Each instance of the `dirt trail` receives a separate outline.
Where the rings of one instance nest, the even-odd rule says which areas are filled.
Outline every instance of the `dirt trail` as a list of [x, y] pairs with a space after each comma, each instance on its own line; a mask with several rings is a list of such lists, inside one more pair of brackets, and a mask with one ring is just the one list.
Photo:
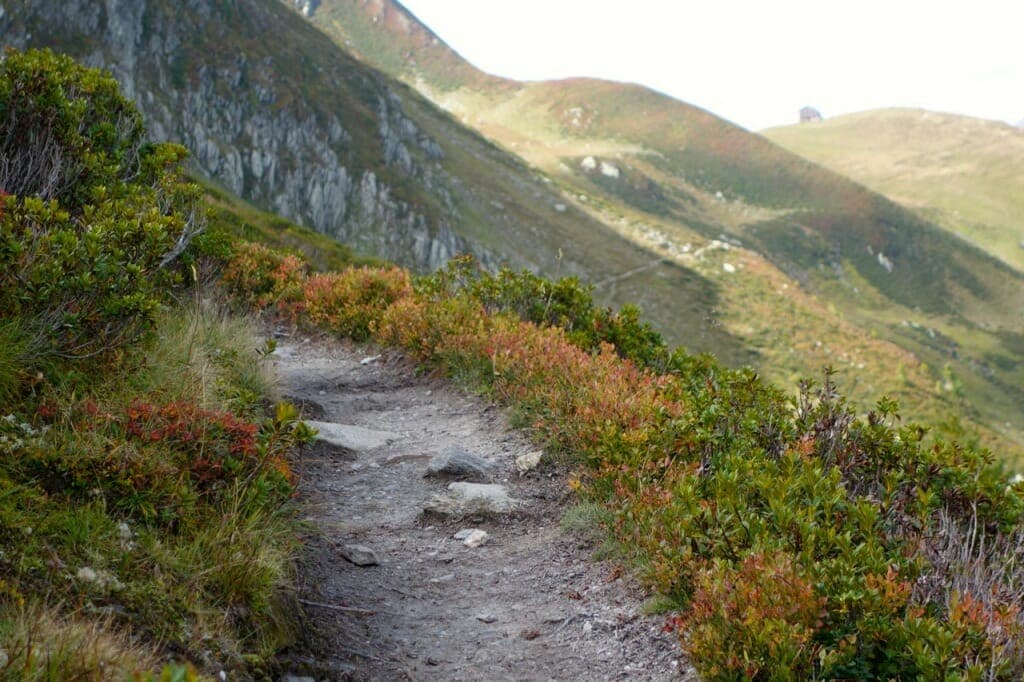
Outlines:
[[[368, 361], [365, 350], [326, 342], [282, 343], [275, 356], [283, 394], [305, 404], [306, 417], [392, 433], [387, 443], [357, 452], [320, 444], [303, 455], [300, 494], [306, 518], [320, 530], [308, 549], [300, 595], [305, 605], [305, 647], [292, 661], [312, 663], [316, 679], [435, 680], [656, 680], [696, 678], [680, 656], [675, 636], [661, 631], [666, 619], [641, 615], [641, 593], [609, 564], [591, 562], [592, 547], [558, 526], [562, 514], [572, 503], [563, 472], [548, 462], [521, 477], [515, 472], [514, 458], [534, 449], [522, 434], [508, 429], [502, 410], [454, 390], [443, 381], [415, 376], [412, 367], [395, 354]], [[504, 484], [522, 504], [517, 511], [503, 517], [454, 519], [422, 514], [425, 503], [446, 488], [447, 482], [423, 476], [430, 457], [453, 445], [477, 454], [497, 465], [494, 482]], [[359, 567], [343, 558], [340, 549], [351, 542], [367, 546], [376, 553], [380, 565]], [[487, 543], [471, 549], [452, 537], [458, 530], [478, 528], [490, 534]]]

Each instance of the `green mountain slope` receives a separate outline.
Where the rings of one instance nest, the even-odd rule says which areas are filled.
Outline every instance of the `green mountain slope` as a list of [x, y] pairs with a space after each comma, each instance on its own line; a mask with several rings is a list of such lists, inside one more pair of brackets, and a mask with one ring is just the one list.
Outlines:
[[[486, 76], [464, 63], [397, 3], [388, 1], [325, 0], [310, 19], [366, 59], [421, 89], [447, 109], [534, 164], [587, 190], [597, 184], [638, 209], [663, 214], [714, 236], [725, 230], [749, 243], [783, 269], [804, 280], [822, 263], [849, 266], [892, 301], [940, 314], [968, 314], [981, 303], [999, 297], [1003, 281], [1024, 282], [1016, 273], [1008, 272], [982, 254], [947, 239], [930, 224], [884, 198], [709, 113], [640, 86], [580, 78], [553, 82], [516, 83]], [[613, 188], [605, 175], [584, 172], [579, 164], [588, 156], [605, 161], [635, 180], [630, 187]], [[751, 217], [727, 222], [709, 197], [751, 209]], [[983, 321], [1016, 324], [1023, 309], [1019, 302], [1008, 311], [1013, 319]], [[893, 265], [890, 271], [878, 258], [879, 252]]]
[[881, 196], [705, 112], [638, 86], [584, 80], [523, 84], [489, 77], [467, 64], [394, 2], [329, 0], [319, 4], [309, 21], [280, 0], [193, 1], [184, 7], [166, 0], [99, 6], [87, 0], [1, 0], [0, 34], [5, 42], [55, 47], [111, 68], [139, 102], [156, 137], [183, 140], [194, 152], [196, 172], [261, 209], [273, 211], [343, 241], [358, 252], [429, 270], [461, 250], [471, 250], [492, 267], [502, 262], [552, 275], [576, 275], [595, 284], [597, 299], [606, 304], [637, 303], [671, 342], [714, 352], [729, 364], [752, 362], [773, 378], [787, 382], [831, 362], [846, 370], [846, 387], [861, 407], [888, 391], [901, 397], [908, 416], [938, 419], [955, 412], [996, 442], [1024, 442], [1020, 361], [1021, 276]]
[[911, 109], [892, 109], [857, 113], [810, 124], [783, 127], [764, 131], [765, 136], [788, 149], [853, 178], [903, 204], [908, 205], [934, 221], [1019, 269], [1024, 269], [1024, 191], [1024, 130], [999, 122]]
[[[946, 405], [936, 410], [972, 415], [1019, 439], [1023, 415], [1009, 404], [1023, 398], [1019, 366], [1024, 283], [1020, 273], [948, 233], [926, 218], [855, 182], [701, 110], [640, 86], [587, 79], [521, 83], [484, 74], [470, 65], [398, 3], [390, 0], [323, 0], [308, 19], [363, 60], [405, 81], [467, 124], [569, 188], [577, 205], [658, 255], [689, 265], [722, 284], [718, 320], [759, 352], [761, 366], [776, 376], [790, 376], [812, 363], [852, 355], [839, 349], [870, 346], [869, 339], [890, 343], [849, 366], [854, 384], [862, 380], [875, 391], [894, 390], [909, 363], [916, 363], [933, 384], [930, 399]], [[724, 277], [719, 269], [736, 264], [713, 258], [710, 265], [692, 257], [713, 241], [743, 245], [741, 277]], [[787, 277], [799, 285], [801, 293], [772, 298]], [[787, 330], [750, 318], [751, 307], [772, 320], [786, 320]], [[817, 354], [819, 348], [837, 349], [835, 353]]]
[[458, 252], [472, 251], [487, 264], [507, 263], [552, 274], [576, 275], [590, 281], [604, 281], [641, 268], [650, 276], [638, 284], [626, 281], [601, 291], [601, 300], [612, 305], [638, 300], [672, 339], [699, 350], [715, 349], [732, 362], [750, 361], [750, 354], [711, 318], [717, 295], [714, 283], [676, 264], [659, 260], [569, 203], [549, 179], [465, 127], [407, 87], [357, 61], [277, 0], [196, 1], [186, 11], [170, 0], [128, 3], [111, 12], [87, 0], [35, 2], [3, 0], [0, 34], [6, 43], [56, 48], [111, 69], [138, 100], [156, 138], [181, 139], [193, 152], [196, 171], [216, 185], [255, 204], [342, 240], [358, 251], [423, 269], [436, 267]]

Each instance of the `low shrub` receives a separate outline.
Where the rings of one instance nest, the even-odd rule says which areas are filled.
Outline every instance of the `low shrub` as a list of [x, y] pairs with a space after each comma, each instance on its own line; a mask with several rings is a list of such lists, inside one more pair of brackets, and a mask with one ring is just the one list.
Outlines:
[[327, 277], [308, 289], [330, 306], [307, 321], [337, 332], [401, 347], [423, 364], [440, 369], [506, 403], [542, 442], [584, 464], [571, 485], [609, 511], [609, 529], [643, 578], [681, 608], [674, 621], [698, 671], [712, 679], [1016, 679], [1024, 673], [1024, 617], [1021, 613], [1024, 486], [1012, 484], [992, 453], [953, 442], [925, 441], [926, 428], [900, 424], [897, 403], [884, 397], [867, 416], [857, 417], [838, 393], [830, 369], [818, 388], [806, 381], [793, 398], [760, 380], [751, 369], [726, 369], [709, 357], [668, 350], [632, 308], [616, 314], [595, 310], [586, 290], [570, 279], [553, 284], [528, 273], [482, 273], [471, 261], [458, 260], [442, 271], [368, 303], [351, 292], [368, 271]]
[[295, 255], [282, 253], [256, 243], [242, 242], [236, 246], [221, 274], [221, 281], [230, 297], [241, 304], [259, 309], [270, 308], [294, 322], [302, 308], [304, 285], [308, 275], [307, 265]]
[[304, 318], [314, 326], [360, 341], [368, 339], [387, 308], [396, 301], [411, 293], [411, 282], [407, 271], [396, 267], [391, 268], [355, 267], [338, 273], [318, 274], [308, 279], [303, 289]]
[[[253, 337], [222, 335], [220, 315], [211, 313], [192, 320], [193, 352], [180, 344], [155, 343], [131, 350], [105, 379], [72, 396], [61, 386], [43, 384], [33, 412], [7, 415], [0, 419], [0, 569], [10, 587], [23, 594], [43, 595], [62, 609], [109, 607], [117, 617], [96, 627], [115, 639], [123, 628], [161, 644], [196, 662], [213, 655], [224, 665], [242, 668], [241, 653], [270, 654], [286, 641], [289, 604], [282, 587], [288, 584], [297, 539], [290, 507], [294, 478], [288, 462], [288, 453], [311, 436], [293, 407], [283, 404], [267, 419], [251, 406], [244, 415], [230, 409], [250, 360], [232, 346], [243, 347], [255, 359], [257, 344]], [[187, 310], [161, 316], [157, 338], [176, 338], [181, 319], [190, 319]], [[11, 652], [3, 624], [16, 613], [0, 604], [0, 648]], [[220, 364], [209, 368], [201, 360], [216, 356]]]
[[122, 96], [113, 77], [47, 51], [8, 52], [0, 64], [0, 113], [6, 133], [0, 148], [0, 274], [0, 324], [18, 323], [28, 339], [22, 360], [27, 364], [50, 357], [81, 358], [107, 354], [133, 340], [150, 326], [166, 289], [177, 277], [172, 266], [204, 226], [203, 212], [197, 208], [198, 190], [182, 180], [181, 164], [187, 153], [182, 146], [144, 144], [142, 120], [131, 101]]

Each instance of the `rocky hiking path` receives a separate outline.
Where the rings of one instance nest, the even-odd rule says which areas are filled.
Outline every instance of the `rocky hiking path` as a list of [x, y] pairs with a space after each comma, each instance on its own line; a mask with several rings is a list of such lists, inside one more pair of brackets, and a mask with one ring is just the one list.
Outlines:
[[[274, 355], [283, 394], [303, 406], [306, 418], [316, 422], [322, 437], [301, 455], [299, 498], [304, 516], [315, 528], [304, 561], [299, 595], [304, 607], [304, 647], [290, 656], [296, 672], [290, 679], [457, 680], [661, 680], [695, 677], [681, 658], [675, 634], [663, 632], [664, 616], [642, 616], [642, 594], [612, 565], [591, 561], [592, 547], [558, 523], [573, 501], [565, 482], [565, 471], [546, 461], [529, 471], [535, 450], [523, 434], [508, 428], [503, 410], [457, 391], [441, 380], [421, 377], [398, 355], [367, 357], [367, 350], [325, 341], [282, 343]], [[482, 515], [479, 510], [497, 502], [499, 511]]]

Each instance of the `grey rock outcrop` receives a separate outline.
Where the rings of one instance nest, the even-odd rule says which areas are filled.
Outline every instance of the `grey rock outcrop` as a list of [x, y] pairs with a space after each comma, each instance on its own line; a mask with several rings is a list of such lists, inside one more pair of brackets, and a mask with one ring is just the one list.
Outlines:
[[[190, 148], [195, 171], [259, 206], [350, 244], [356, 251], [380, 256], [419, 269], [436, 269], [457, 253], [472, 252], [489, 265], [496, 260], [458, 235], [451, 223], [459, 219], [451, 192], [455, 182], [443, 168], [443, 147], [404, 113], [402, 100], [383, 77], [359, 66], [342, 52], [313, 64], [309, 53], [293, 54], [267, 37], [289, 31], [295, 44], [317, 43], [325, 50], [334, 50], [293, 9], [308, 15], [317, 9], [318, 0], [236, 0], [230, 3], [201, 0], [38, 0], [28, 3], [0, 0], [0, 40], [18, 48], [55, 46], [87, 64], [109, 69], [145, 116], [151, 139], [180, 142]], [[246, 50], [210, 50], [209, 45], [244, 45]], [[376, 139], [367, 140], [367, 132], [376, 128]]]
[[799, 110], [799, 121], [802, 123], [822, 121], [823, 117], [819, 110], [811, 106], [805, 106]]

